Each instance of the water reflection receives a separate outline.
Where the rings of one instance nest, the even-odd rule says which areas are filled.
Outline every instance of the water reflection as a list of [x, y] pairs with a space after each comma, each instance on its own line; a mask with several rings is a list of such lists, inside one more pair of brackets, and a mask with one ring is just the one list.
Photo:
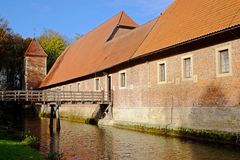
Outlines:
[[62, 128], [60, 133], [55, 131], [51, 132], [49, 131], [48, 120], [31, 119], [25, 121], [25, 129], [31, 131], [36, 136], [40, 137], [41, 140], [40, 145], [40, 152], [46, 155], [50, 152], [58, 152], [63, 154], [63, 159], [75, 159], [73, 160], [82, 159], [91, 160], [100, 159], [141, 160], [156, 160], [160, 159], [167, 160], [181, 160], [216, 159], [223, 160], [227, 159], [234, 160], [240, 159], [240, 155], [239, 150], [235, 150], [231, 148], [222, 147], [219, 145], [213, 145], [197, 143], [190, 141], [184, 141], [177, 139], [151, 135], [108, 127], [99, 127], [63, 121], [61, 122]]

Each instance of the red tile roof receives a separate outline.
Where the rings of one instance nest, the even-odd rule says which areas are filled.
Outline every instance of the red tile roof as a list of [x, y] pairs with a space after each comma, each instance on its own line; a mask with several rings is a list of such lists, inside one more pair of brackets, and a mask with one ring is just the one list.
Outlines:
[[[72, 44], [58, 59], [46, 78], [41, 85], [41, 87], [45, 87], [88, 75], [114, 66], [121, 63], [150, 53], [159, 50], [181, 43], [232, 27], [240, 24], [240, 0], [175, 0], [175, 2], [160, 16], [156, 19], [139, 27], [137, 25], [132, 19], [123, 12], [120, 13], [98, 27]], [[106, 41], [118, 25], [137, 27], [137, 28], [119, 37], [117, 37], [107, 42]]]
[[25, 56], [30, 56], [34, 57], [32, 56], [39, 57], [47, 57], [47, 55], [41, 46], [38, 42], [37, 40], [33, 39], [27, 49], [25, 53]]
[[103, 49], [104, 55], [105, 56], [99, 57], [103, 59], [101, 60], [100, 61], [99, 66], [96, 71], [100, 71], [111, 67], [131, 59], [131, 58], [147, 36], [155, 24], [157, 20], [158, 19], [155, 19], [133, 30], [122, 36], [112, 40], [106, 43]]
[[137, 25], [125, 12], [121, 12], [116, 15], [87, 34], [79, 39], [71, 45], [68, 48], [58, 59], [56, 63], [55, 63], [45, 79], [40, 86], [42, 87], [73, 79], [82, 76], [87, 75], [90, 73], [94, 73], [98, 68], [104, 54], [103, 50], [106, 42], [116, 27], [121, 26], [137, 27]]
[[206, 35], [240, 24], [240, 0], [176, 0], [160, 17], [156, 25], [144, 42], [140, 47], [133, 57], [133, 58], [158, 50], [165, 48], [184, 42]]

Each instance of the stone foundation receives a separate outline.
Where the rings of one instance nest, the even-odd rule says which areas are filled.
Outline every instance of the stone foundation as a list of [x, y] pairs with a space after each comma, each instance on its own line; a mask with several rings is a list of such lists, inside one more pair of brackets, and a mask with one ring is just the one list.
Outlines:
[[[224, 143], [239, 144], [240, 140], [240, 107], [172, 107], [128, 107], [124, 108], [124, 107], [119, 108], [115, 107], [117, 108], [113, 108], [113, 120], [103, 119], [99, 121], [98, 125], [109, 125], [120, 128], [135, 130], [143, 132], [148, 132], [156, 134], [176, 136], [179, 137], [187, 137], [193, 139], [200, 139]], [[89, 119], [93, 119], [100, 107], [100, 105], [94, 104], [68, 104], [66, 105], [62, 105], [60, 109], [60, 117], [63, 119], [84, 123], [89, 123]], [[49, 113], [50, 109], [46, 106], [42, 106], [41, 112]]]
[[[97, 104], [63, 104], [65, 105], [61, 105], [60, 110], [60, 118], [63, 119], [77, 122], [84, 123], [89, 123], [89, 120], [95, 117], [95, 116], [99, 110], [99, 107], [101, 107]], [[47, 117], [50, 113], [50, 107], [46, 106], [48, 105], [43, 105], [42, 107], [41, 105], [40, 116]]]
[[132, 108], [114, 108], [113, 113], [114, 121], [119, 122], [129, 122], [141, 124], [148, 124], [151, 126], [156, 126], [162, 128], [167, 128], [176, 129], [180, 127], [193, 129], [198, 130], [212, 130], [228, 132], [240, 132], [240, 107], [173, 107], [175, 108], [167, 107], [160, 107]]

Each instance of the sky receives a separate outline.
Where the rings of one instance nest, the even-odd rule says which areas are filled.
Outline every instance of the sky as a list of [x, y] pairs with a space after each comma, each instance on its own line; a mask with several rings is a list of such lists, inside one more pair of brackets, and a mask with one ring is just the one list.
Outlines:
[[60, 33], [70, 39], [74, 39], [77, 34], [85, 34], [93, 29], [116, 14], [123, 10], [139, 24], [143, 24], [150, 20], [155, 18], [161, 14], [174, 0], [0, 0], [1, 8], [0, 12], [0, 16], [8, 21], [10, 26], [14, 32], [19, 34], [23, 36], [24, 38], [38, 36], [42, 34], [45, 29], [51, 29]]

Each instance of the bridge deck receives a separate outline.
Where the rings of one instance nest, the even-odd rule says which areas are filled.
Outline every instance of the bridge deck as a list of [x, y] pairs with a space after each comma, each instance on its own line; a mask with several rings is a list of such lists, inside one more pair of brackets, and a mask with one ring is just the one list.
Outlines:
[[82, 91], [78, 92], [72, 91], [40, 91], [28, 90], [24, 91], [20, 90], [15, 90], [13, 91], [0, 91], [0, 101], [4, 102], [17, 101], [24, 102], [45, 103], [57, 102], [64, 103], [87, 103], [85, 102], [96, 103], [107, 104], [112, 102], [112, 92], [96, 91]]

